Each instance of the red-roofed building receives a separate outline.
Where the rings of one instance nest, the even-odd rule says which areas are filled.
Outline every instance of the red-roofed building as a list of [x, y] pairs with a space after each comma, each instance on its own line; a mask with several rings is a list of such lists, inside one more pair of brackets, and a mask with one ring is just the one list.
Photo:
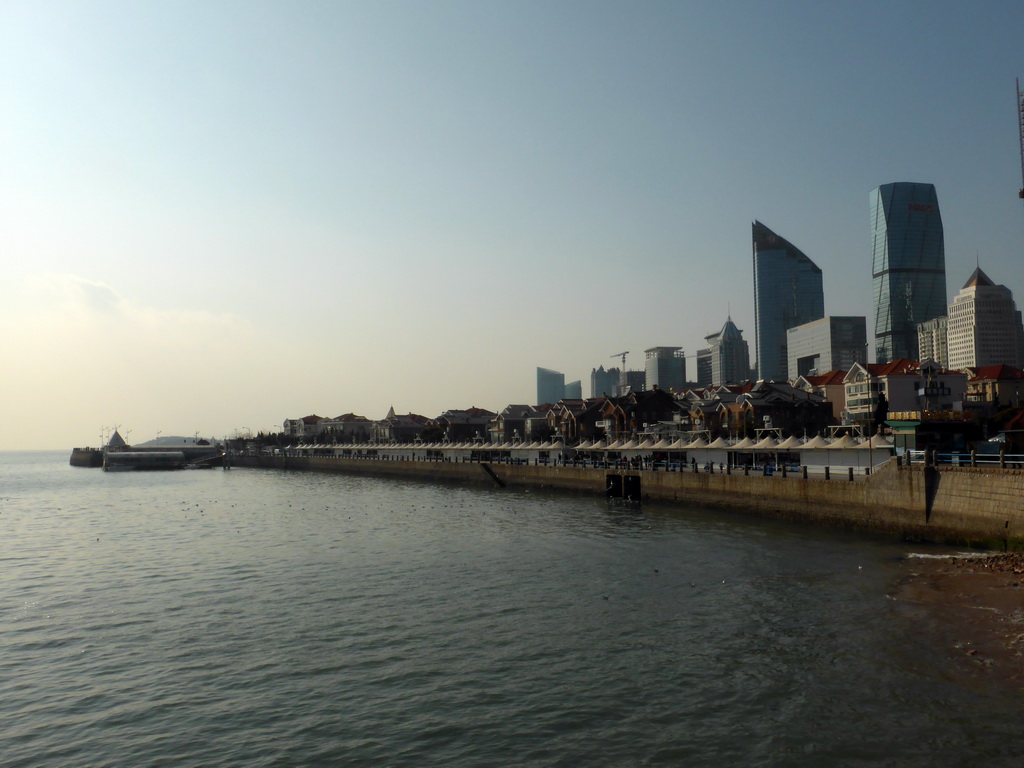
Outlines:
[[324, 419], [320, 424], [320, 432], [325, 442], [344, 443], [365, 442], [370, 438], [373, 428], [373, 424], [368, 418], [352, 413], [348, 413], [332, 419]]
[[285, 419], [283, 423], [283, 432], [290, 437], [307, 438], [314, 437], [318, 435], [320, 431], [320, 425], [325, 419], [316, 415], [311, 415], [296, 419]]
[[901, 358], [888, 363], [876, 364], [855, 364], [844, 379], [846, 390], [846, 418], [853, 422], [868, 425], [872, 422], [879, 400], [879, 395], [884, 395], [890, 412], [937, 411], [962, 411], [966, 395], [967, 376], [962, 372], [947, 371], [931, 361], [918, 362]]
[[1007, 407], [1016, 407], [1021, 405], [1021, 396], [1024, 389], [1024, 371], [1009, 365], [991, 365], [974, 368], [968, 368], [964, 371], [968, 376], [966, 398], [973, 404], [989, 404], [993, 413]]
[[537, 410], [531, 405], [525, 404], [509, 404], [491, 420], [488, 429], [489, 441], [496, 444], [508, 443], [523, 439], [526, 433], [525, 426], [527, 417]]
[[430, 421], [427, 417], [418, 414], [410, 413], [402, 415], [396, 414], [393, 405], [386, 416], [382, 419], [373, 423], [373, 439], [378, 442], [412, 443], [428, 425]]
[[848, 371], [834, 370], [826, 373], [815, 375], [810, 374], [798, 377], [792, 385], [796, 388], [808, 392], [822, 395], [832, 408], [833, 418], [838, 422], [842, 420], [842, 414], [846, 409], [846, 392], [845, 379]]
[[436, 426], [449, 441], [456, 442], [474, 440], [487, 441], [489, 437], [489, 431], [490, 422], [497, 414], [485, 409], [474, 406], [464, 410], [456, 409], [450, 409], [431, 421], [431, 426]]

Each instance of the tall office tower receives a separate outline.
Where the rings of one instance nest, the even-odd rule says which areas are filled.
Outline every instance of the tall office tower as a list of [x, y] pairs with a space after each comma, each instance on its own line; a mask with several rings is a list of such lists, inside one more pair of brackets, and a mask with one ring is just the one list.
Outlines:
[[714, 386], [736, 384], [746, 381], [750, 373], [748, 342], [742, 338], [742, 332], [729, 317], [719, 332], [705, 336], [710, 359], [710, 378], [708, 385]]
[[712, 351], [710, 347], [706, 347], [697, 351], [696, 358], [697, 379], [696, 381], [698, 388], [704, 388], [712, 386], [713, 378], [713, 368]]
[[919, 361], [931, 360], [943, 368], [947, 368], [949, 363], [948, 354], [948, 318], [944, 315], [917, 325], [918, 331]]
[[646, 386], [650, 390], [656, 386], [663, 390], [679, 392], [683, 390], [686, 379], [686, 370], [684, 354], [681, 347], [655, 347], [645, 350], [646, 358], [645, 362]]
[[875, 311], [875, 355], [877, 363], [886, 363], [901, 358], [917, 360], [919, 356], [917, 325], [946, 313], [946, 289], [943, 230], [935, 188], [932, 184], [899, 182], [880, 186], [869, 194], [872, 224], [873, 288]]
[[1022, 358], [1022, 345], [1024, 341], [1021, 312], [1017, 310], [1010, 290], [1003, 285], [995, 285], [981, 269], [977, 268], [948, 308], [948, 365], [951, 370], [1002, 364], [1020, 368], [1024, 362]]
[[591, 378], [591, 397], [594, 398], [604, 396], [614, 396], [617, 392], [620, 374], [620, 370], [617, 368], [604, 369], [603, 364], [596, 369], [592, 369]]
[[537, 393], [536, 404], [555, 403], [563, 398], [565, 390], [565, 378], [563, 373], [549, 369], [537, 367], [536, 371]]
[[752, 225], [753, 241], [755, 320], [755, 348], [757, 356], [757, 375], [760, 380], [786, 381], [788, 358], [786, 345], [788, 329], [824, 317], [822, 271], [805, 254], [756, 220]]
[[579, 400], [583, 399], [582, 396], [582, 384], [581, 380], [577, 380], [564, 385], [563, 398]]
[[813, 373], [818, 375], [837, 370], [849, 372], [855, 362], [867, 363], [867, 347], [866, 316], [829, 316], [788, 330], [788, 375], [790, 380]]
[[646, 390], [646, 371], [628, 371], [624, 370], [620, 372], [619, 386], [616, 394], [620, 396], [632, 392], [641, 392]]

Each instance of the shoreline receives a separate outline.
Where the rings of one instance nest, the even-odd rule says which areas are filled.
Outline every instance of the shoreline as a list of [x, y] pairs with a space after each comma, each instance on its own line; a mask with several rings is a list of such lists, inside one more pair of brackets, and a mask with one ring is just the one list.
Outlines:
[[905, 563], [908, 573], [897, 585], [892, 596], [911, 616], [920, 629], [936, 637], [952, 666], [951, 672], [974, 676], [980, 674], [1019, 689], [1024, 689], [1024, 552], [983, 555], [968, 554], [948, 556], [908, 557]]
[[1024, 470], [956, 467], [927, 471], [921, 465], [906, 466], [893, 459], [858, 477], [852, 470], [831, 478], [803, 476], [802, 472], [770, 474], [745, 471], [697, 471], [680, 467], [666, 469], [578, 466], [574, 462], [554, 464], [478, 461], [464, 457], [447, 460], [422, 460], [403, 456], [345, 457], [344, 456], [233, 455], [228, 459], [232, 466], [277, 470], [350, 473], [441, 482], [473, 483], [502, 489], [545, 488], [618, 497], [674, 503], [693, 503], [735, 509], [754, 515], [871, 532], [907, 540], [992, 549], [1000, 551], [1024, 550], [1024, 513], [1018, 503], [1024, 492]]

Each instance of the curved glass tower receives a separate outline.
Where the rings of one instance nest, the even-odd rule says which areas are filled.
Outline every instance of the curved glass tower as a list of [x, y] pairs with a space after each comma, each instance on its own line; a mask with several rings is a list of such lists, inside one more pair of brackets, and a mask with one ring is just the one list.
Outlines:
[[752, 226], [754, 273], [755, 333], [758, 378], [763, 380], [786, 381], [788, 372], [787, 331], [791, 328], [824, 317], [822, 270], [797, 248], [758, 221], [754, 221]]
[[886, 363], [901, 358], [917, 360], [919, 355], [917, 325], [947, 313], [943, 230], [934, 184], [898, 182], [880, 186], [870, 193], [870, 202], [872, 226], [873, 288], [875, 311], [875, 354], [877, 363]]

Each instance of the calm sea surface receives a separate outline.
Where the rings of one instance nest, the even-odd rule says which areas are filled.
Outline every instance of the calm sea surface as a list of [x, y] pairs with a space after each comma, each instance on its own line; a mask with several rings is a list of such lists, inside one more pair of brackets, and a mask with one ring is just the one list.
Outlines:
[[652, 505], [630, 512], [586, 496], [475, 489], [371, 478], [238, 469], [157, 473], [111, 473], [68, 466], [69, 453], [0, 453], [0, 766], [638, 766], [1021, 765], [1021, 694], [987, 680], [954, 675], [926, 620], [889, 597], [911, 546], [709, 510]]

